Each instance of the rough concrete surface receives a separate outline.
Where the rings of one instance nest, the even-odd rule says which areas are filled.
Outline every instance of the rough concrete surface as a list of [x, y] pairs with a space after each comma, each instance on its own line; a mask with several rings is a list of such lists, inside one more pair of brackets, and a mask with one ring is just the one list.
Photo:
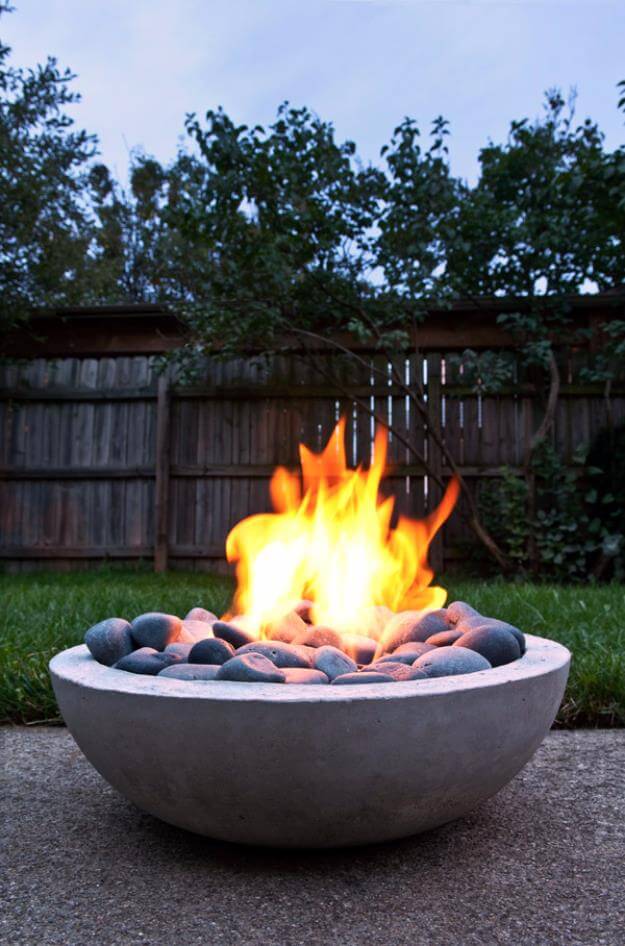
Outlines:
[[88, 764], [65, 729], [1, 728], [2, 840], [0, 851], [0, 944], [32, 944], [192, 946], [254, 944], [265, 946], [395, 946], [464, 946], [500, 944], [519, 946], [620, 946], [625, 943], [625, 731], [552, 732], [531, 763], [508, 787], [463, 820], [405, 841], [337, 851], [274, 851], [216, 843], [165, 825], [138, 811], [110, 788]]

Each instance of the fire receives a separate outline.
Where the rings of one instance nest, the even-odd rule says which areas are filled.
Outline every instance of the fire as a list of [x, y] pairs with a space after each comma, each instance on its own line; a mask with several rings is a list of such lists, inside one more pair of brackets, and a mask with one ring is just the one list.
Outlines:
[[234, 614], [246, 615], [247, 627], [262, 636], [270, 625], [292, 610], [303, 598], [313, 602], [312, 621], [345, 633], [366, 633], [372, 636], [372, 607], [383, 605], [394, 611], [407, 609], [428, 611], [444, 606], [446, 591], [430, 584], [434, 575], [427, 562], [428, 548], [435, 534], [450, 515], [458, 495], [458, 482], [452, 479], [439, 506], [423, 521], [400, 516], [395, 527], [390, 526], [395, 499], [382, 497], [378, 491], [386, 469], [387, 433], [382, 427], [376, 431], [371, 467], [348, 469], [345, 450], [345, 419], [338, 422], [324, 450], [319, 455], [300, 444], [301, 477], [279, 466], [270, 481], [273, 513], [253, 515], [239, 522], [228, 535], [226, 546], [227, 561], [236, 562], [237, 588], [234, 600]]

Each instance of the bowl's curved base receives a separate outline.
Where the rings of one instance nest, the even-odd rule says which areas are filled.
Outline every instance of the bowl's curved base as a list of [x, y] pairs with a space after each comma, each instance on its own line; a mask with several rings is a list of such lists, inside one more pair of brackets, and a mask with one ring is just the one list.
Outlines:
[[[170, 811], [166, 815], [137, 804], [138, 808], [158, 820], [171, 826], [215, 841], [253, 847], [266, 847], [289, 850], [298, 849], [318, 850], [357, 847], [393, 842], [415, 836], [441, 827], [466, 816], [488, 799], [482, 797], [471, 803], [462, 803], [456, 811], [449, 808], [435, 816], [433, 812], [425, 818], [402, 823], [396, 818], [386, 818], [384, 824], [366, 825], [361, 817], [352, 820], [348, 818], [339, 826], [335, 827], [322, 820], [319, 824], [286, 831], [283, 825], [265, 825], [262, 831], [250, 831], [248, 824], [244, 821], [239, 825], [229, 824], [225, 829], [223, 824], [209, 826], [204, 820], [200, 823], [182, 818], [172, 819]], [[492, 793], [496, 794], [506, 783]]]
[[354, 687], [318, 687], [177, 681], [134, 675], [96, 665], [84, 647], [71, 648], [51, 661], [52, 680], [61, 712], [80, 749], [106, 780], [140, 808], [175, 826], [220, 840], [281, 847], [332, 847], [367, 844], [409, 836], [463, 816], [513, 778], [539, 747], [555, 716], [566, 685], [570, 654], [558, 644], [529, 636], [526, 656], [508, 666], [460, 677]]

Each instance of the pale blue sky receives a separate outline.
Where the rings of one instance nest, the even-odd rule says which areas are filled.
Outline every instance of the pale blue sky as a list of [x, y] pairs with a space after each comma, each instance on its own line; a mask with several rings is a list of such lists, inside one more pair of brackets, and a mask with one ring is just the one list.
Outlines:
[[589, 114], [603, 127], [610, 147], [625, 140], [624, 116], [616, 111], [616, 82], [625, 77], [625, 0], [393, 0], [111, 0], [13, 0], [17, 12], [0, 20], [2, 38], [12, 46], [16, 63], [31, 64], [51, 52], [78, 74], [76, 85], [84, 99], [74, 112], [78, 122], [99, 135], [103, 157], [123, 179], [127, 170], [128, 148], [139, 146], [163, 161], [173, 157], [186, 113], [223, 105], [236, 122], [269, 123], [282, 99], [312, 107], [321, 117], [333, 120], [340, 138], [354, 138], [364, 159], [376, 160], [380, 147], [405, 114], [416, 117], [424, 128], [435, 115], [443, 113], [452, 123], [452, 162], [455, 172], [474, 179], [478, 148], [490, 138], [502, 139], [511, 118], [537, 115], [545, 88], [577, 86], [579, 118]]

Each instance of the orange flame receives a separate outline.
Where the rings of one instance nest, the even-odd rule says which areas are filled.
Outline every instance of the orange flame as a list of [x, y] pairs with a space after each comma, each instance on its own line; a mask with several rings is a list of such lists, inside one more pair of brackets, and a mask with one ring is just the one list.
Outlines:
[[379, 486], [386, 470], [387, 432], [381, 427], [376, 430], [372, 463], [368, 469], [348, 469], [345, 450], [345, 418], [337, 424], [324, 450], [319, 455], [300, 444], [301, 477], [280, 467], [275, 470], [270, 485], [274, 513], [254, 515], [239, 522], [228, 535], [226, 549], [228, 561], [237, 563], [237, 589], [234, 601], [234, 613], [247, 615], [248, 628], [262, 635], [269, 625], [293, 609], [302, 598], [313, 601], [312, 621], [346, 633], [371, 633], [371, 608], [381, 604], [394, 611], [407, 609], [428, 611], [442, 606], [447, 598], [445, 589], [429, 585], [434, 575], [427, 563], [428, 548], [435, 534], [450, 515], [459, 493], [457, 480], [450, 481], [440, 505], [424, 520], [413, 520], [400, 515], [396, 527], [391, 527], [394, 499], [379, 496]]

